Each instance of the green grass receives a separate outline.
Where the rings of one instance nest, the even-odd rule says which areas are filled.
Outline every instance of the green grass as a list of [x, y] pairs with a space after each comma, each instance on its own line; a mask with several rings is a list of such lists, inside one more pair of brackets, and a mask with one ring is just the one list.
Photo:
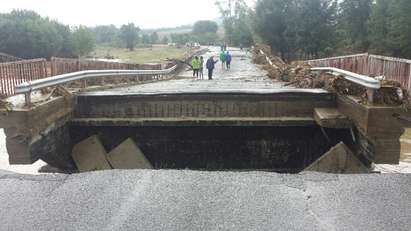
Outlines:
[[104, 58], [108, 55], [112, 56], [116, 59], [120, 59], [125, 62], [138, 63], [140, 64], [145, 63], [154, 63], [165, 62], [165, 58], [174, 58], [179, 59], [183, 58], [185, 53], [191, 50], [188, 48], [180, 48], [158, 45], [156, 45], [151, 48], [137, 48], [133, 51], [129, 51], [128, 49], [98, 45], [92, 55], [97, 58]]

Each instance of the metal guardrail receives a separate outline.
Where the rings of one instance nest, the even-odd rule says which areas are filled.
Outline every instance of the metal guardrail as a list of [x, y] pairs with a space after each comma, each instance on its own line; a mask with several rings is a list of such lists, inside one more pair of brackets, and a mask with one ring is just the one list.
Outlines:
[[369, 89], [380, 89], [381, 87], [381, 82], [378, 80], [374, 78], [367, 76], [359, 74], [344, 70], [336, 68], [330, 67], [317, 67], [315, 68], [311, 68], [312, 71], [321, 71], [330, 73], [334, 75], [341, 76], [342, 76], [347, 80], [360, 85]]
[[381, 88], [381, 84], [380, 80], [367, 76], [340, 69], [331, 67], [317, 67], [315, 68], [311, 68], [312, 71], [318, 71], [327, 72], [334, 75], [338, 76], [342, 76], [347, 80], [349, 81], [367, 88], [368, 101], [373, 102], [374, 94], [375, 90], [377, 90]]
[[141, 75], [164, 75], [169, 74], [174, 71], [178, 67], [176, 65], [168, 69], [160, 70], [90, 70], [64, 74], [56, 76], [28, 82], [23, 83], [16, 86], [15, 89], [16, 94], [25, 94], [26, 105], [29, 105], [31, 102], [31, 92], [39, 90], [46, 88], [68, 83], [70, 82], [89, 79], [94, 78], [106, 77], [127, 76], [133, 77]]

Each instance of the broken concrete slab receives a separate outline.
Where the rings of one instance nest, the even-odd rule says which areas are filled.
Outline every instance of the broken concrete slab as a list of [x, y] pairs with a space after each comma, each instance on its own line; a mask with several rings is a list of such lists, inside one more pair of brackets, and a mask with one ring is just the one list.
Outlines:
[[141, 150], [133, 140], [129, 138], [114, 149], [106, 156], [109, 162], [114, 169], [151, 169], [153, 168], [151, 164], [147, 159]]
[[339, 112], [337, 108], [315, 108], [314, 111], [314, 118], [318, 125], [325, 128], [329, 128], [342, 129], [349, 128], [353, 127], [353, 123], [351, 122], [349, 118], [340, 112]]
[[312, 171], [328, 173], [343, 173], [348, 174], [369, 173], [370, 171], [353, 153], [344, 143], [340, 143], [334, 147], [320, 158], [303, 171]]
[[72, 151], [72, 156], [79, 171], [84, 172], [102, 170], [112, 169], [106, 158], [106, 150], [99, 139], [96, 135], [90, 137], [75, 145]]

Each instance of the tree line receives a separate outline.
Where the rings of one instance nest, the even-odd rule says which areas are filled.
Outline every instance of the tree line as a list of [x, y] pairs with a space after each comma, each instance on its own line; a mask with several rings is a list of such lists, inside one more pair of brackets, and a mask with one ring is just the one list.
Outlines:
[[159, 35], [155, 32], [148, 34], [143, 34], [140, 36], [140, 28], [131, 23], [124, 25], [119, 28], [113, 25], [90, 27], [81, 26], [71, 27], [50, 19], [46, 17], [42, 17], [34, 11], [22, 10], [15, 10], [9, 13], [0, 14], [0, 51], [18, 57], [28, 59], [32, 58], [69, 57], [80, 57], [85, 56], [94, 50], [96, 44], [103, 43], [118, 47], [125, 47], [133, 51], [137, 43], [152, 44], [162, 42], [167, 44], [168, 40], [164, 40], [160, 41]]
[[192, 27], [191, 32], [183, 33], [165, 33], [161, 34], [156, 31], [143, 31], [137, 26], [131, 23], [117, 27], [113, 25], [106, 25], [89, 28], [81, 26], [77, 27], [71, 27], [41, 16], [32, 11], [16, 10], [6, 14], [0, 14], [0, 51], [22, 58], [31, 58], [56, 56], [65, 57], [77, 57], [89, 54], [98, 42], [117, 47], [124, 47], [132, 50], [139, 44], [173, 43], [184, 44], [190, 42], [198, 42], [202, 44], [218, 44], [225, 43], [236, 46], [250, 46], [257, 42], [267, 43], [280, 55], [286, 60], [319, 58], [334, 55], [368, 52], [384, 55], [407, 58], [411, 58], [411, 0], [257, 0], [253, 7], [248, 7], [244, 0], [227, 0], [215, 2], [222, 15], [222, 27], [225, 33], [223, 39], [219, 34], [219, 25], [213, 21], [198, 21]]
[[114, 25], [105, 25], [97, 26], [91, 29], [96, 39], [96, 43], [109, 45], [115, 47], [124, 47], [132, 51], [139, 44], [147, 45], [150, 44], [164, 43], [168, 43], [168, 39], [163, 38], [160, 40], [159, 34], [155, 31], [151, 33], [142, 33], [141, 29], [133, 23], [129, 23], [121, 26], [122, 27], [117, 27]]
[[82, 56], [93, 50], [94, 42], [92, 33], [85, 27], [70, 27], [57, 22], [48, 18], [43, 18], [38, 14], [32, 11], [26, 11], [16, 10], [6, 14], [0, 14], [0, 51], [22, 58], [32, 58], [58, 56], [63, 57], [73, 57]]
[[180, 44], [184, 44], [190, 42], [199, 42], [205, 44], [217, 42], [217, 37], [218, 24], [212, 21], [199, 21], [194, 24], [190, 33], [177, 33], [165, 35], [160, 35], [156, 30], [149, 33], [143, 31], [133, 23], [129, 23], [118, 27], [114, 25], [104, 25], [93, 27], [87, 27], [81, 26], [75, 27], [71, 27], [50, 19], [46, 17], [42, 17], [34, 11], [20, 10], [15, 10], [9, 13], [0, 14], [0, 51], [25, 59], [44, 57], [49, 58], [53, 56], [62, 57], [80, 57], [85, 56], [92, 52], [97, 44], [103, 44], [115, 47], [121, 47], [126, 48], [132, 51], [135, 47], [140, 45], [144, 46], [158, 43], [165, 44], [172, 42]]
[[[249, 9], [247, 14], [249, 27], [254, 31], [253, 39], [268, 44], [286, 60], [316, 58], [333, 55], [348, 54], [362, 52], [370, 52], [385, 55], [407, 58], [411, 58], [411, 1], [407, 0], [281, 0], [257, 0], [255, 7]], [[231, 6], [244, 4], [244, 0], [229, 0]]]

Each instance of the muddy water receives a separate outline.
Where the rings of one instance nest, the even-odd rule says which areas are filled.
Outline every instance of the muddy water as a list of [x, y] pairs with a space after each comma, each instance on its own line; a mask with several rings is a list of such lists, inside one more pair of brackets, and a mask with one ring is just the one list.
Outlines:
[[401, 161], [407, 163], [411, 164], [411, 129], [406, 129], [405, 133], [401, 138]]

